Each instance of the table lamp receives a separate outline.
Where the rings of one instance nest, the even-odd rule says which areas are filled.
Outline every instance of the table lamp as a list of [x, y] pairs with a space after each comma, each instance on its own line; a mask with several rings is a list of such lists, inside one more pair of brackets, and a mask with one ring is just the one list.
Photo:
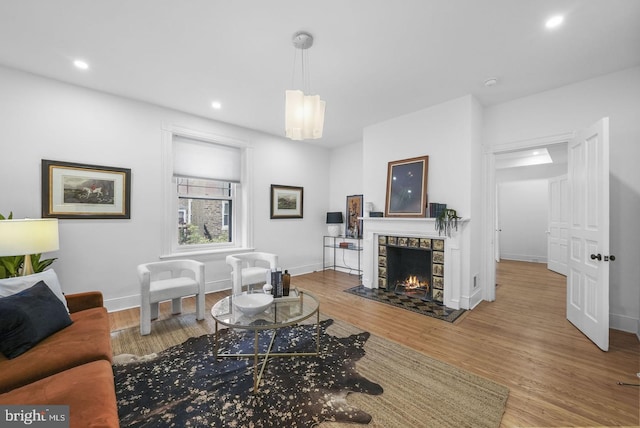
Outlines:
[[13, 219], [11, 220], [0, 220], [0, 256], [8, 256], [25, 255], [22, 275], [34, 274], [30, 255], [40, 253], [59, 250], [58, 219]]
[[340, 225], [343, 223], [343, 216], [342, 212], [327, 212], [326, 222], [328, 225], [328, 232], [329, 236], [335, 237], [340, 235], [341, 227]]

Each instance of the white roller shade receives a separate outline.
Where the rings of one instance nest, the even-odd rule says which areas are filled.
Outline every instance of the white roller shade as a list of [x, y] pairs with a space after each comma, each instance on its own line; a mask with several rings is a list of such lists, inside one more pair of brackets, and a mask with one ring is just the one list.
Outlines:
[[174, 176], [193, 178], [200, 178], [232, 182], [240, 182], [241, 174], [241, 152], [239, 148], [212, 143], [194, 140], [182, 137], [174, 136], [173, 143], [173, 172]]

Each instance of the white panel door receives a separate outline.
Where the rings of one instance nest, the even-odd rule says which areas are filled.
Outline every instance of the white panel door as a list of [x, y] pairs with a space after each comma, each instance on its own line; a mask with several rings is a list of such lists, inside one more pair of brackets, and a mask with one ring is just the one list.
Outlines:
[[569, 209], [568, 180], [567, 175], [550, 179], [548, 187], [549, 205], [548, 233], [547, 242], [547, 261], [548, 269], [566, 276], [567, 274], [567, 264], [569, 225]]
[[604, 118], [589, 128], [576, 133], [575, 138], [569, 143], [568, 178], [570, 198], [569, 245], [567, 288], [567, 319], [571, 322], [600, 348], [607, 352], [609, 344], [609, 160], [609, 125], [608, 118]]

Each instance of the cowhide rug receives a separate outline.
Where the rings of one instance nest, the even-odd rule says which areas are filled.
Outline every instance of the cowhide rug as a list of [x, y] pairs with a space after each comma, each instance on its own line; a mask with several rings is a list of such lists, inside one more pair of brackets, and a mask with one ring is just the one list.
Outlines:
[[[183, 427], [200, 426], [223, 427], [312, 427], [323, 421], [352, 422], [366, 424], [372, 419], [370, 415], [347, 404], [346, 397], [349, 392], [360, 392], [375, 395], [382, 394], [382, 387], [360, 376], [355, 370], [355, 362], [364, 356], [364, 345], [371, 334], [365, 332], [344, 338], [333, 337], [325, 332], [333, 320], [321, 321], [320, 356], [270, 358], [257, 393], [253, 394], [253, 357], [240, 359], [230, 358], [215, 359], [213, 354], [214, 336], [208, 335], [192, 338], [181, 344], [139, 361], [129, 356], [114, 364], [115, 383], [121, 427]], [[301, 325], [279, 329], [271, 352], [314, 352], [316, 326]], [[253, 352], [254, 332], [224, 329], [220, 333], [220, 352]], [[265, 350], [271, 337], [271, 331], [261, 331], [260, 336], [260, 347]]]

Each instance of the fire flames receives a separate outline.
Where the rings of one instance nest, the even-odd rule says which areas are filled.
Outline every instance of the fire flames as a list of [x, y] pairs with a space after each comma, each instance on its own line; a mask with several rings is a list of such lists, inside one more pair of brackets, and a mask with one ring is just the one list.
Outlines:
[[416, 276], [411, 275], [406, 279], [404, 281], [401, 285], [406, 289], [414, 289], [423, 288], [428, 290], [429, 289], [429, 285], [427, 281], [420, 281], [418, 277]]

